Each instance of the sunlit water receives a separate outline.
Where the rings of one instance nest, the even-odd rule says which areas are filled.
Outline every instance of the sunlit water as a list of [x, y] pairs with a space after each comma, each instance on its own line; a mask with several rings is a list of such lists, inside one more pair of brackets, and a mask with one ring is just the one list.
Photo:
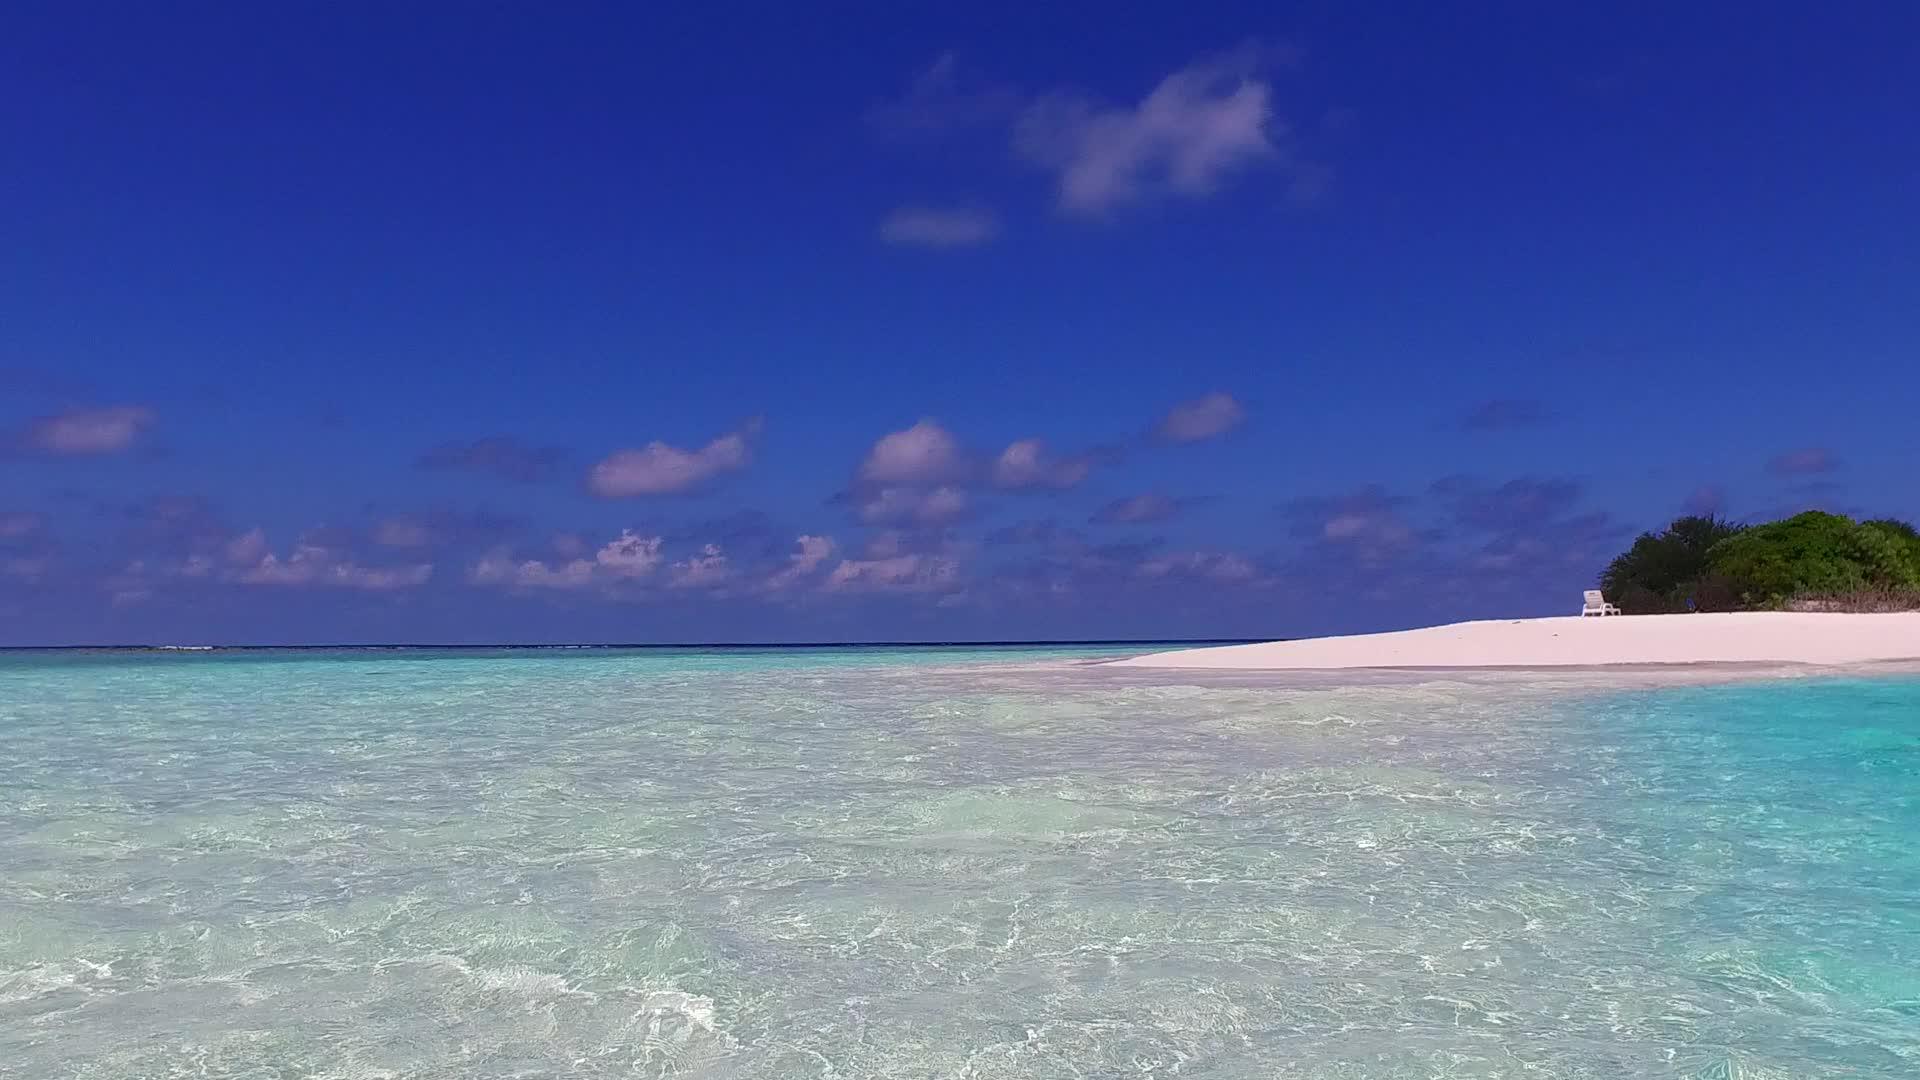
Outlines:
[[1032, 655], [863, 653], [0, 657], [0, 1075], [37, 1078], [952, 1077], [1920, 1077], [1920, 681], [1908, 676], [1623, 689], [1567, 676], [1402, 677], [1356, 688], [1132, 671]]

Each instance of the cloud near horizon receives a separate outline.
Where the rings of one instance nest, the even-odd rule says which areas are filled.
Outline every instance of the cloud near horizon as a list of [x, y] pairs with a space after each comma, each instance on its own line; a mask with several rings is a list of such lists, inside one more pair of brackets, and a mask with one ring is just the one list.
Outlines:
[[504, 549], [488, 553], [470, 567], [465, 579], [469, 585], [527, 592], [593, 590], [618, 598], [637, 599], [651, 592], [699, 592], [719, 598], [746, 596], [774, 597], [795, 594], [818, 586], [837, 546], [830, 537], [808, 533], [795, 538], [793, 549], [783, 559], [739, 561], [718, 541], [699, 542], [678, 559], [668, 556], [666, 538], [626, 529], [592, 554], [554, 560], [514, 557]]
[[823, 588], [829, 592], [846, 593], [928, 593], [953, 591], [959, 584], [959, 563], [951, 557], [928, 553], [910, 552], [890, 556], [845, 560], [837, 564], [826, 578]]
[[696, 449], [682, 449], [657, 440], [643, 447], [616, 451], [593, 466], [587, 477], [587, 489], [601, 498], [623, 498], [677, 494], [697, 489], [722, 474], [745, 468], [752, 461], [751, 441], [761, 426], [756, 419], [734, 432], [725, 434]]
[[578, 557], [555, 563], [537, 559], [514, 560], [502, 552], [489, 554], [473, 565], [467, 573], [471, 584], [536, 589], [547, 588], [570, 589], [599, 584], [635, 582], [649, 577], [664, 560], [662, 553], [663, 538], [659, 536], [642, 536], [624, 528], [620, 534], [597, 550], [592, 558]]
[[224, 549], [226, 567], [216, 571], [206, 557], [189, 558], [177, 571], [187, 577], [214, 575], [220, 580], [234, 584], [260, 586], [316, 586], [381, 591], [423, 586], [432, 576], [433, 564], [425, 563], [378, 567], [362, 565], [329, 546], [307, 541], [298, 542], [284, 558], [274, 553], [269, 546], [263, 530], [256, 528], [230, 540]]
[[796, 538], [796, 548], [785, 565], [769, 575], [765, 583], [768, 592], [783, 592], [796, 587], [816, 573], [837, 550], [837, 546], [832, 538], [820, 535], [803, 534]]

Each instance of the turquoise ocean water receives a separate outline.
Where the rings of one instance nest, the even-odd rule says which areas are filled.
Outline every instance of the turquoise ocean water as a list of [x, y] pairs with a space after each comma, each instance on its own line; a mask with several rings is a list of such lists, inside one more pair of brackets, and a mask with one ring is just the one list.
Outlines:
[[1725, 685], [1623, 686], [1572, 676], [1397, 677], [1351, 685], [1103, 668], [1072, 651], [0, 654], [0, 1076], [29, 1078], [958, 1077], [1920, 1077], [1920, 678], [1795, 679]]

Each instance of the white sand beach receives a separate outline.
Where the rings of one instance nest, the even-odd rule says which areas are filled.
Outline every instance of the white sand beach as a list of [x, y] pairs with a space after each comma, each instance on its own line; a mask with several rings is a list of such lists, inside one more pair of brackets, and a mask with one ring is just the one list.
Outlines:
[[1920, 659], [1920, 612], [1877, 614], [1747, 612], [1650, 616], [1566, 617], [1468, 622], [1396, 632], [1193, 649], [1147, 655], [1116, 662], [1128, 666], [1167, 668], [1274, 670], [1291, 669], [1573, 667], [1664, 664], [1749, 663], [1836, 665]]

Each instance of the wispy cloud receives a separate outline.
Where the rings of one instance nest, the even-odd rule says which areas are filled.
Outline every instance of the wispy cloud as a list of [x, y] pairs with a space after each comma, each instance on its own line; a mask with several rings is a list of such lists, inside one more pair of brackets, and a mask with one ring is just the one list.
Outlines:
[[725, 434], [696, 449], [682, 449], [657, 440], [641, 448], [616, 451], [592, 467], [586, 480], [589, 491], [603, 498], [621, 498], [682, 493], [699, 488], [720, 475], [745, 468], [751, 461], [751, 441], [759, 426], [757, 420], [732, 433]]
[[958, 129], [996, 126], [1010, 119], [1020, 108], [1024, 99], [1018, 90], [968, 69], [954, 52], [948, 50], [915, 75], [903, 95], [873, 107], [867, 114], [868, 123], [880, 131], [900, 138], [946, 133]]
[[844, 560], [837, 564], [822, 585], [827, 591], [845, 593], [931, 593], [952, 591], [959, 583], [959, 564], [955, 559], [942, 555], [915, 552], [884, 557]]
[[1138, 576], [1149, 581], [1183, 580], [1233, 584], [1252, 584], [1263, 581], [1263, 576], [1251, 560], [1239, 554], [1228, 552], [1189, 551], [1164, 554], [1146, 560], [1137, 567]]
[[1778, 454], [1768, 462], [1768, 471], [1778, 476], [1794, 477], [1826, 474], [1838, 470], [1841, 464], [1840, 460], [1830, 449], [1822, 447], [1806, 447]]
[[156, 422], [154, 409], [141, 405], [120, 405], [94, 408], [77, 408], [36, 418], [7, 440], [31, 453], [57, 457], [91, 457], [108, 455], [127, 450]]
[[489, 473], [515, 482], [530, 483], [547, 478], [569, 455], [560, 447], [528, 445], [509, 435], [494, 435], [462, 443], [446, 443], [430, 449], [418, 459], [417, 466], [426, 469], [453, 469]]
[[[591, 558], [582, 556], [555, 562], [537, 559], [515, 560], [501, 551], [484, 557], [469, 569], [468, 579], [472, 584], [532, 589], [576, 589], [592, 585], [636, 582], [649, 578], [664, 561], [662, 537], [638, 535], [631, 530], [623, 530], [620, 535], [599, 548]], [[556, 545], [572, 551], [575, 545], [568, 543]]]
[[911, 525], [934, 527], [950, 524], [966, 517], [970, 508], [970, 498], [963, 489], [953, 486], [940, 486], [924, 490], [907, 487], [889, 487], [873, 490], [860, 496], [856, 504], [858, 515], [863, 523], [876, 525]]
[[1199, 398], [1176, 405], [1155, 425], [1153, 437], [1162, 443], [1181, 444], [1204, 441], [1226, 434], [1245, 420], [1245, 409], [1235, 398], [1223, 392], [1212, 392]]
[[785, 564], [770, 574], [765, 582], [765, 589], [774, 592], [782, 592], [799, 587], [815, 575], [834, 554], [837, 544], [829, 537], [818, 535], [802, 535], [796, 538], [796, 549]]
[[1258, 163], [1284, 161], [1279, 142], [1285, 130], [1274, 116], [1271, 84], [1259, 74], [1267, 57], [1257, 50], [1243, 50], [1227, 56], [1202, 61], [1165, 77], [1145, 98], [1133, 105], [1109, 105], [1066, 92], [1047, 95], [1026, 106], [1016, 128], [1015, 147], [1026, 159], [1056, 175], [1058, 204], [1067, 212], [1096, 215], [1155, 196], [1202, 197], [1217, 191], [1230, 177]]
[[1292, 532], [1314, 546], [1338, 550], [1367, 563], [1378, 563], [1395, 557], [1420, 543], [1423, 537], [1406, 515], [1409, 498], [1391, 495], [1378, 485], [1370, 485], [1342, 495], [1300, 497], [1282, 507], [1292, 524]]
[[1096, 524], [1146, 524], [1166, 521], [1176, 516], [1184, 505], [1183, 501], [1156, 493], [1145, 493], [1137, 495], [1119, 498], [1105, 504], [1090, 515], [1089, 522]]
[[973, 207], [942, 208], [930, 207], [901, 207], [888, 214], [881, 222], [879, 233], [882, 240], [890, 245], [945, 250], [979, 247], [991, 243], [1000, 233], [999, 219], [992, 211]]
[[[699, 592], [714, 596], [796, 596], [825, 587], [825, 575], [838, 545], [828, 536], [808, 534], [796, 536], [792, 550], [781, 558], [737, 558], [718, 542], [699, 543], [677, 558], [669, 557], [664, 537], [626, 530], [591, 554], [561, 559], [517, 558], [503, 548], [480, 559], [469, 568], [466, 580], [473, 585], [523, 591], [593, 591], [618, 600], [672, 592]], [[582, 550], [569, 543], [569, 550]]]
[[1093, 461], [1088, 456], [1060, 457], [1050, 454], [1044, 440], [1037, 438], [1025, 438], [1009, 444], [994, 461], [991, 472], [992, 483], [997, 487], [1009, 490], [1063, 490], [1075, 487], [1087, 478], [1092, 468]]
[[[240, 585], [293, 587], [335, 587], [369, 591], [387, 591], [421, 586], [430, 579], [434, 567], [427, 562], [397, 566], [365, 566], [328, 547], [307, 542], [298, 543], [283, 557], [269, 550], [264, 533], [256, 528], [229, 541], [225, 553], [229, 566], [218, 574], [221, 580]], [[178, 570], [183, 576], [198, 577], [212, 573], [211, 561], [201, 558], [187, 560]]]
[[472, 566], [468, 573], [468, 582], [478, 585], [528, 589], [569, 589], [582, 588], [594, 582], [594, 565], [590, 560], [576, 559], [559, 564], [533, 559], [517, 561], [503, 555], [483, 558]]
[[670, 568], [667, 584], [670, 589], [711, 589], [731, 581], [734, 573], [731, 561], [718, 544], [708, 543], [695, 554], [674, 563]]

